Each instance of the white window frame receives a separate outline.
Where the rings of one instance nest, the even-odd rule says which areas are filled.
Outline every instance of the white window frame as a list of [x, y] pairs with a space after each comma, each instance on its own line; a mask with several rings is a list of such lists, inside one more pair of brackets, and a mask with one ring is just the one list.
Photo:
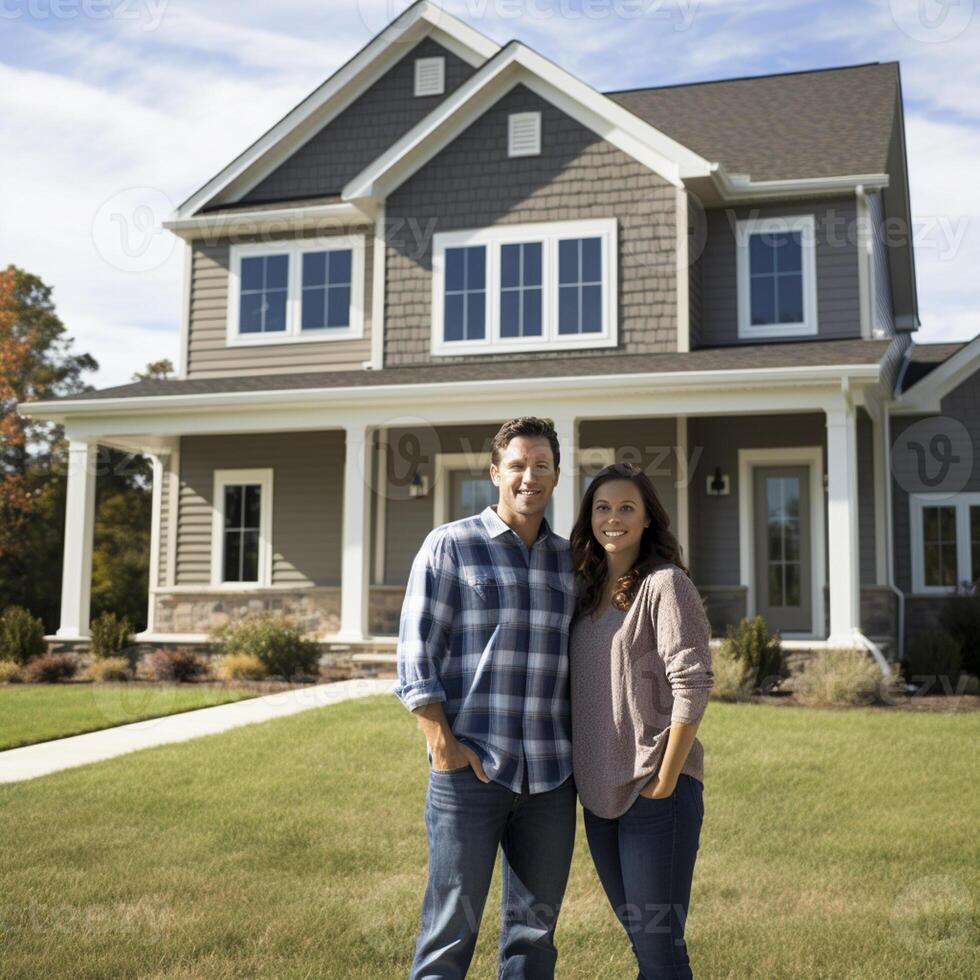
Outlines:
[[[359, 339], [364, 335], [364, 285], [365, 239], [361, 234], [274, 242], [251, 243], [230, 246], [227, 321], [226, 337], [228, 346], [276, 345], [290, 343], [303, 343]], [[351, 301], [349, 315], [349, 325], [345, 328], [325, 328], [303, 331], [301, 327], [302, 273], [302, 258], [305, 253], [342, 250], [350, 249], [352, 253], [351, 282]], [[241, 271], [242, 258], [288, 254], [289, 262], [287, 286], [286, 330], [282, 332], [239, 334]]]
[[[252, 469], [215, 469], [213, 479], [211, 563], [211, 586], [229, 590], [244, 590], [272, 587], [272, 534], [273, 468], [256, 468]], [[238, 484], [259, 484], [261, 489], [258, 567], [258, 580], [254, 582], [224, 581], [223, 576], [224, 508], [224, 491], [226, 486]]]
[[[970, 506], [980, 506], [980, 491], [952, 495], [940, 493], [909, 494], [912, 571], [912, 593], [930, 595], [954, 594], [962, 583], [972, 581], [969, 516]], [[957, 550], [957, 584], [953, 586], [929, 586], [925, 584], [925, 563], [923, 541], [924, 524], [923, 519], [923, 508], [935, 506], [955, 507], [956, 546]]]
[[[618, 222], [616, 218], [592, 220], [511, 225], [435, 234], [433, 238], [432, 281], [432, 322], [431, 353], [436, 356], [607, 348], [618, 344]], [[558, 244], [560, 240], [598, 237], [602, 240], [603, 310], [603, 330], [599, 333], [559, 336], [558, 331]], [[542, 337], [500, 338], [500, 246], [536, 241], [542, 242]], [[446, 248], [486, 245], [486, 338], [482, 340], [444, 341], [444, 285]]]
[[[413, 97], [429, 97], [443, 95], [445, 91], [445, 56], [433, 56], [431, 57], [416, 58], [414, 64], [414, 76]], [[429, 91], [422, 91], [421, 83], [425, 70], [437, 65], [439, 73], [438, 83]]]
[[[512, 113], [508, 115], [508, 157], [513, 158], [539, 156], [541, 152], [541, 112], [537, 111], [530, 112]], [[515, 147], [515, 136], [520, 127], [529, 123], [534, 126], [534, 140], [526, 149], [519, 149]]]
[[[744, 219], [736, 222], [737, 315], [739, 339], [803, 336], [815, 336], [818, 332], [815, 222], [813, 214]], [[751, 324], [750, 253], [749, 243], [751, 234], [798, 231], [801, 238], [801, 261], [804, 320], [800, 322], [757, 325]]]

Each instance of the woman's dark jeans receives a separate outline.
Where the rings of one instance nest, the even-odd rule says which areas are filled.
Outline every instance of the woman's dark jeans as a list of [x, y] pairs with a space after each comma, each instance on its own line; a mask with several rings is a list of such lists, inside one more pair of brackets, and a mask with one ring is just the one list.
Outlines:
[[638, 980], [684, 980], [692, 977], [684, 934], [703, 815], [703, 784], [692, 776], [680, 774], [674, 794], [661, 800], [640, 796], [624, 815], [616, 819], [600, 818], [585, 808], [585, 829], [591, 854], [610, 904], [627, 933], [639, 966]]

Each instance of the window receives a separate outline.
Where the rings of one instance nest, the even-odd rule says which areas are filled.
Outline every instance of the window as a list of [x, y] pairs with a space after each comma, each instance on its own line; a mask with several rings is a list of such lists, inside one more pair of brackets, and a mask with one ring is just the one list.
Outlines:
[[738, 288], [738, 335], [743, 338], [812, 335], [817, 333], [814, 219], [811, 215], [738, 221], [736, 232], [736, 257]]
[[910, 499], [910, 522], [912, 538], [912, 586], [915, 593], [944, 592], [955, 592], [958, 586], [968, 585], [980, 579], [980, 493], [966, 493], [953, 496], [930, 494], [913, 495]]
[[335, 236], [299, 240], [283, 243], [232, 246], [230, 257], [227, 339], [228, 345], [275, 344], [315, 340], [349, 339], [363, 336], [363, 316], [364, 238], [360, 236]]
[[216, 470], [214, 477], [212, 544], [212, 584], [220, 586], [271, 586], [271, 539], [272, 469], [251, 470]]
[[433, 242], [433, 353], [437, 355], [609, 347], [617, 343], [616, 300], [617, 219], [497, 227], [481, 230], [435, 234]]
[[443, 95], [445, 88], [445, 58], [441, 56], [423, 58], [416, 58], [414, 65], [414, 93], [415, 97]]
[[526, 112], [508, 114], [508, 156], [513, 157], [536, 156], [541, 154], [541, 112]]

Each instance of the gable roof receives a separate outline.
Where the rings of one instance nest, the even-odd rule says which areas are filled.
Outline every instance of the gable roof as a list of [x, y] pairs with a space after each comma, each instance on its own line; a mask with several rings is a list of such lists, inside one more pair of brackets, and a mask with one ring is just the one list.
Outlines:
[[980, 333], [968, 342], [939, 344], [913, 345], [906, 355], [905, 364], [897, 384], [898, 390], [895, 402], [895, 411], [900, 414], [940, 412], [942, 399], [970, 376], [980, 371]]
[[419, 0], [398, 17], [271, 128], [176, 209], [174, 219], [185, 219], [208, 207], [237, 201], [366, 90], [407, 52], [409, 47], [429, 36], [476, 68], [499, 51], [499, 46], [487, 37], [427, 0]]
[[755, 181], [888, 173], [888, 152], [893, 129], [899, 82], [897, 61], [662, 87], [609, 92], [609, 98], [707, 159], [721, 163], [730, 174], [750, 174]]

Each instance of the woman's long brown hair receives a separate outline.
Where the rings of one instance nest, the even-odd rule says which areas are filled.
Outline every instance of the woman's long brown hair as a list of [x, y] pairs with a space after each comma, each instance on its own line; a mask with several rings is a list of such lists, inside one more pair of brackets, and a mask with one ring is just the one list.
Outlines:
[[650, 522], [642, 534], [638, 558], [632, 568], [616, 582], [612, 599], [613, 606], [624, 611], [630, 608], [640, 584], [651, 569], [664, 562], [671, 562], [690, 575], [683, 562], [679, 542], [669, 529], [670, 519], [659, 499], [650, 478], [638, 467], [630, 463], [615, 463], [604, 468], [594, 477], [583, 498], [579, 514], [570, 537], [571, 553], [575, 569], [583, 581], [579, 613], [590, 614], [600, 605], [607, 574], [606, 553], [592, 532], [592, 515], [594, 499], [598, 490], [604, 483], [614, 480], [628, 480], [637, 487]]

